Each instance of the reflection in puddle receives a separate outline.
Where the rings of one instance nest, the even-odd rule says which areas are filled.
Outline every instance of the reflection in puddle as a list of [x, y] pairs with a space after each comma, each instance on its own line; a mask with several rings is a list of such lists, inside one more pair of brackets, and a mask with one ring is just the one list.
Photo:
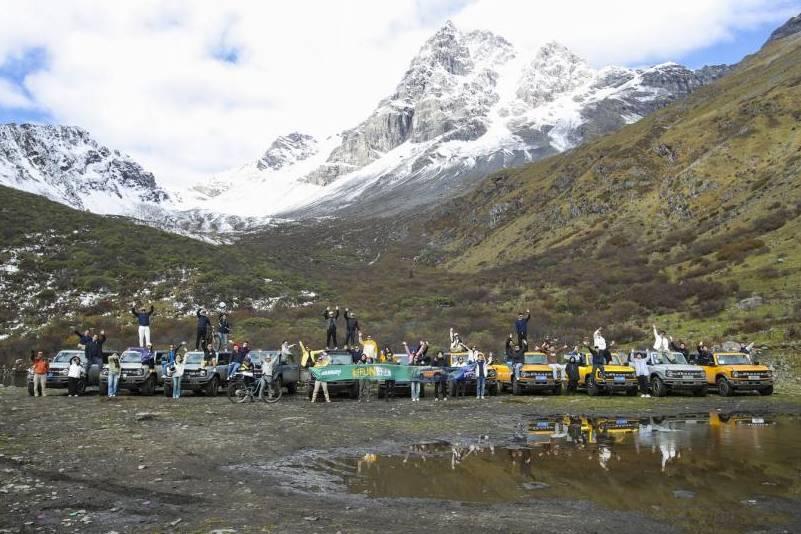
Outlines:
[[317, 469], [330, 472], [332, 464], [350, 492], [375, 497], [410, 497], [493, 503], [539, 499], [590, 500], [611, 509], [637, 511], [696, 528], [733, 530], [788, 521], [787, 509], [794, 509], [801, 498], [801, 430], [796, 419], [703, 413], [641, 419], [568, 417], [538, 418], [516, 432], [512, 442], [498, 447], [485, 438], [462, 442], [439, 442], [423, 443], [404, 448], [401, 454], [386, 455], [370, 453], [358, 458], [342, 458], [317, 464]]

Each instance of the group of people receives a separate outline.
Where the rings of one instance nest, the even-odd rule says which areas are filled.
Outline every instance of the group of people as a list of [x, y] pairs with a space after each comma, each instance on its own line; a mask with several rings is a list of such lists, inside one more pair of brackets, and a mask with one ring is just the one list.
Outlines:
[[[225, 310], [218, 311], [216, 327], [213, 323], [208, 311], [204, 308], [200, 308], [195, 312], [196, 320], [196, 327], [195, 350], [202, 350], [217, 336], [219, 340], [219, 347], [227, 346], [231, 330], [228, 314]], [[144, 307], [137, 308], [135, 303], [131, 303], [131, 314], [137, 319], [139, 347], [152, 347], [151, 340], [151, 318], [155, 311], [153, 304], [149, 304], [149, 309]], [[225, 307], [224, 303], [220, 303], [221, 308]]]

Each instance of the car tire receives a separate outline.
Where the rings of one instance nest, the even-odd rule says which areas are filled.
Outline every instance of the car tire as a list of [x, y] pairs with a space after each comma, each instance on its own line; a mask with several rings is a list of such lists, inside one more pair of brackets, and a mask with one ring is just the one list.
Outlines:
[[727, 378], [720, 376], [717, 381], [718, 391], [720, 396], [729, 397], [734, 394], [734, 390]]
[[774, 386], [772, 385], [759, 389], [758, 391], [761, 396], [768, 396], [773, 394], [774, 390]]
[[350, 399], [358, 399], [359, 397], [359, 386], [358, 381], [351, 387], [350, 394]]
[[80, 397], [86, 393], [86, 381], [87, 380], [83, 379], [79, 381], [77, 385], [77, 393]]
[[651, 390], [654, 397], [663, 397], [667, 396], [667, 388], [662, 379], [656, 376], [651, 379]]
[[501, 390], [501, 386], [499, 383], [495, 383], [489, 390], [490, 397], [491, 396], [498, 396]]
[[108, 394], [108, 382], [102, 382], [102, 380], [99, 384], [98, 388], [99, 392], [99, 395], [103, 396], [107, 396]]
[[563, 392], [562, 384], [560, 383], [559, 383], [555, 385], [552, 392], [553, 395], [561, 395]]
[[696, 397], [705, 397], [707, 393], [707, 388], [708, 387], [704, 386], [703, 387], [697, 388], [693, 390], [692, 394]]
[[33, 382], [32, 381], [27, 383], [27, 388], [29, 396], [34, 396], [35, 394]]
[[155, 391], [155, 379], [151, 376], [146, 379], [141, 388], [141, 394], [150, 396], [153, 395]]
[[163, 388], [164, 394], [164, 396], [168, 398], [171, 397], [172, 397], [172, 387], [165, 384]]
[[518, 380], [514, 379], [513, 378], [512, 385], [512, 394], [515, 395], [521, 395], [522, 393], [522, 389], [520, 385]]
[[632, 397], [636, 396], [638, 392], [638, 388], [634, 387], [636, 388], [630, 388], [626, 390], [626, 395]]
[[293, 383], [289, 383], [285, 385], [288, 394], [294, 395], [297, 391], [297, 384], [298, 383], [294, 382]]
[[587, 375], [586, 380], [585, 378], [587, 392], [589, 396], [598, 396], [600, 393], [600, 389], [597, 384], [593, 375]]
[[219, 378], [215, 375], [209, 382], [205, 390], [206, 395], [212, 397], [217, 396], [219, 389]]

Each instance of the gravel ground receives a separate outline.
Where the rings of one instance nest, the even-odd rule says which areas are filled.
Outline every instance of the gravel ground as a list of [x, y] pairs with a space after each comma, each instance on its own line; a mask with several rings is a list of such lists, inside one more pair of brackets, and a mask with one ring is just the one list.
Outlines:
[[[675, 532], [677, 527], [637, 514], [606, 509], [585, 501], [532, 501], [489, 505], [420, 499], [369, 499], [360, 495], [306, 493], [280, 483], [257, 467], [307, 451], [351, 450], [355, 453], [373, 452], [427, 440], [469, 440], [484, 436], [501, 444], [510, 439], [519, 425], [532, 415], [576, 415], [644, 416], [709, 411], [801, 414], [801, 392], [781, 389], [774, 397], [672, 397], [667, 399], [508, 396], [433, 403], [429, 398], [414, 404], [407, 399], [379, 400], [363, 404], [343, 399], [313, 405], [300, 396], [286, 396], [279, 403], [234, 405], [223, 397], [187, 396], [179, 400], [128, 395], [107, 399], [92, 395], [71, 399], [56, 391], [45, 398], [30, 398], [22, 388], [1, 388], [0, 401], [0, 532], [348, 532], [554, 532]], [[795, 515], [797, 523], [789, 531], [801, 529], [801, 518]]]

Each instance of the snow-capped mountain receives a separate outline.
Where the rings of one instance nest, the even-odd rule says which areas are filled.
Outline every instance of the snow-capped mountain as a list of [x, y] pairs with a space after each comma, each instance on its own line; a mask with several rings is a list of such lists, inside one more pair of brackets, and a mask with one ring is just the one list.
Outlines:
[[75, 208], [103, 214], [129, 214], [140, 205], [161, 205], [169, 200], [168, 194], [156, 184], [155, 177], [128, 156], [99, 144], [84, 130], [75, 127], [51, 125], [15, 124], [0, 124], [0, 184], [38, 194]]
[[195, 206], [252, 216], [280, 214], [299, 217], [375, 210], [368, 206], [380, 202], [382, 214], [396, 214], [412, 208], [433, 205], [438, 199], [458, 194], [491, 171], [532, 161], [575, 147], [585, 141], [631, 123], [725, 74], [729, 67], [721, 66], [692, 70], [672, 62], [640, 69], [613, 66], [597, 69], [557, 42], [543, 45], [531, 58], [522, 57], [506, 39], [486, 31], [461, 32], [449, 21], [425, 43], [404, 74], [394, 93], [380, 102], [374, 112], [358, 126], [319, 142], [297, 133], [276, 140], [262, 159], [217, 176], [193, 195]]

